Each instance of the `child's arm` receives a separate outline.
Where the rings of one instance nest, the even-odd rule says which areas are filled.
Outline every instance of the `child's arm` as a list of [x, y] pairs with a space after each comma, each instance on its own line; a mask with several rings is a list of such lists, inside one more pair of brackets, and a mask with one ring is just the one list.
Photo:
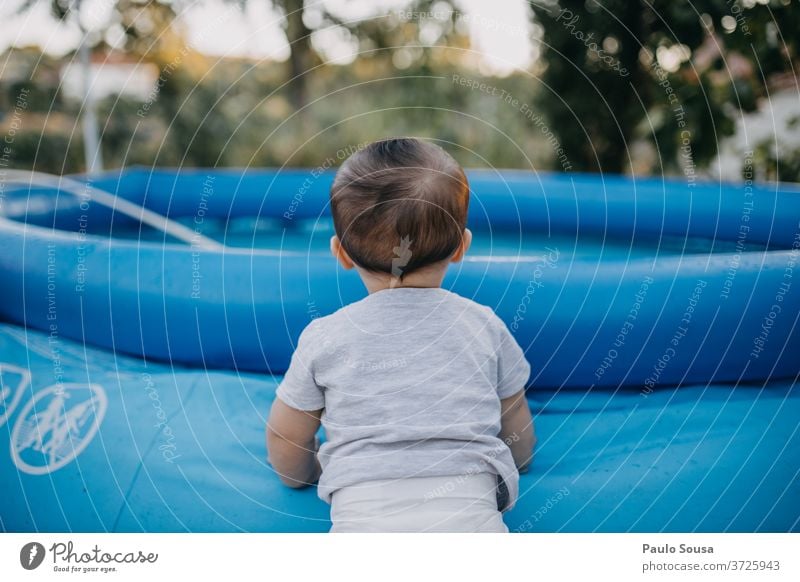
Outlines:
[[314, 411], [303, 411], [292, 408], [276, 397], [267, 424], [266, 436], [269, 461], [284, 484], [290, 487], [298, 488], [315, 483], [319, 478], [321, 471], [316, 452], [317, 448], [315, 436], [320, 424], [322, 409]]
[[501, 430], [499, 436], [509, 447], [516, 465], [520, 472], [526, 472], [533, 458], [533, 451], [536, 443], [536, 439], [533, 421], [524, 390], [519, 392], [507, 398], [501, 399]]
[[498, 436], [509, 446], [515, 463], [520, 472], [525, 472], [532, 461], [536, 440], [533, 421], [527, 401], [524, 388], [528, 383], [531, 369], [522, 349], [513, 337], [505, 324], [494, 315], [493, 320], [499, 329], [499, 344], [497, 349], [498, 373], [498, 393], [501, 405], [501, 429]]

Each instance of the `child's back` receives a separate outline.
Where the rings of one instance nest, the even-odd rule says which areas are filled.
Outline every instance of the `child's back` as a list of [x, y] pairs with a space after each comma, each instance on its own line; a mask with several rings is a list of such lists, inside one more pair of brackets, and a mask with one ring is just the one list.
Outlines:
[[[439, 288], [448, 261], [460, 258], [469, 243], [468, 231], [455, 230], [463, 246], [442, 252], [442, 242], [422, 231], [398, 236], [400, 248], [424, 251], [422, 241], [426, 236], [438, 259], [432, 265], [422, 260], [411, 272], [397, 273], [411, 262], [409, 255], [398, 263], [350, 239], [348, 249], [379, 263], [369, 270], [352, 260], [339, 239], [333, 239], [333, 249], [345, 267], [356, 266], [371, 293], [367, 298], [311, 323], [302, 333], [288, 373], [279, 388], [270, 424], [270, 456], [275, 466], [286, 464], [290, 485], [318, 476], [308, 457], [304, 461], [308, 476], [295, 475], [298, 466], [283, 462], [285, 443], [313, 449], [309, 433], [321, 420], [327, 439], [318, 456], [322, 471], [318, 495], [332, 504], [333, 531], [505, 531], [499, 512], [513, 505], [519, 488], [516, 465], [528, 461], [532, 445], [532, 424], [522, 391], [531, 371], [522, 351], [493, 310]], [[394, 216], [394, 221], [421, 228], [406, 217]], [[293, 430], [301, 434], [299, 439], [286, 436]], [[449, 208], [444, 217], [453, 217], [457, 210]], [[457, 227], [467, 216], [455, 217]], [[430, 207], [421, 214], [431, 219]], [[296, 427], [307, 424], [304, 432]]]

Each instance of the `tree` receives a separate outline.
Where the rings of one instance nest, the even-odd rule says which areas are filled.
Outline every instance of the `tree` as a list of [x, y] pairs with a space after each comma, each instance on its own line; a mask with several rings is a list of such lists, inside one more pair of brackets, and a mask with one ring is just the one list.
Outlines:
[[[273, 0], [273, 4], [283, 15], [283, 26], [290, 49], [289, 66], [290, 94], [293, 103], [298, 110], [308, 103], [309, 71], [321, 63], [322, 59], [313, 42], [313, 32], [329, 27], [337, 28], [343, 31], [358, 44], [359, 49], [385, 51], [382, 56], [391, 61], [392, 51], [411, 42], [427, 55], [427, 47], [420, 46], [419, 23], [413, 19], [401, 24], [376, 11], [372, 17], [355, 21], [347, 19], [331, 10], [322, 1], [307, 5], [305, 0]], [[449, 27], [443, 27], [442, 34], [452, 38], [453, 26], [457, 12], [454, 7], [454, 0], [408, 0], [404, 11], [416, 13], [431, 13], [435, 5], [438, 12], [445, 12], [448, 7], [453, 15]], [[248, 0], [231, 0], [238, 3], [246, 3]], [[408, 28], [412, 28], [409, 40]], [[313, 26], [308, 25], [308, 21], [313, 21]], [[309, 19], [309, 13], [313, 13], [313, 17]]]
[[541, 39], [542, 79], [546, 87], [538, 102], [576, 170], [618, 172], [627, 170], [631, 142], [639, 139], [655, 145], [662, 169], [681, 169], [689, 176], [695, 165], [703, 165], [715, 157], [720, 139], [734, 132], [737, 112], [754, 109], [758, 97], [765, 94], [770, 75], [789, 69], [797, 55], [798, 3], [772, 1], [768, 7], [760, 3], [717, 0], [675, 2], [671, 0], [557, 0], [542, 2], [533, 0], [530, 4]]
[[307, 75], [310, 69], [319, 63], [319, 59], [313, 47], [311, 40], [312, 31], [305, 23], [303, 18], [304, 10], [304, 0], [275, 0], [275, 5], [282, 10], [284, 17], [284, 27], [290, 49], [289, 67], [290, 91], [295, 106], [300, 110], [308, 101]]
[[[96, 13], [87, 13], [83, 0], [49, 0], [52, 14], [60, 21], [72, 20], [80, 30], [81, 40], [77, 51], [82, 72], [84, 99], [81, 112], [85, 169], [89, 174], [103, 170], [103, 158], [97, 116], [97, 105], [91, 90], [92, 77], [91, 70], [91, 51], [94, 46], [102, 41], [104, 32], [114, 24], [121, 24], [128, 45], [134, 45], [141, 37], [142, 28], [146, 30], [145, 37], [154, 30], [163, 31], [163, 26], [156, 28], [151, 15], [156, 14], [169, 25], [174, 17], [174, 12], [169, 4], [151, 0], [117, 0], [113, 5], [111, 17], [104, 21], [99, 20]], [[27, 11], [40, 0], [25, 0], [19, 12]]]

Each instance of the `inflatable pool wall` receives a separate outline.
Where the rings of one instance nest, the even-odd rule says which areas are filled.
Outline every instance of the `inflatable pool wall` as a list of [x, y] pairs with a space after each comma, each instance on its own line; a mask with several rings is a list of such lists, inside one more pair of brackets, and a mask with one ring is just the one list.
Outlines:
[[[63, 393], [68, 396], [60, 415], [48, 414], [54, 399], [53, 343], [48, 334], [0, 323], [0, 382], [21, 397], [0, 415], [0, 532], [242, 532], [327, 532], [330, 507], [318, 498], [315, 487], [298, 490], [285, 487], [266, 462], [263, 426], [280, 377], [175, 369], [65, 341], [58, 342]], [[532, 391], [528, 398], [540, 437], [533, 469], [520, 477], [520, 500], [504, 518], [511, 532], [783, 532], [800, 530], [800, 433], [797, 429], [800, 387], [784, 380], [756, 386], [704, 385], [657, 389], [645, 399], [634, 390]]]
[[[468, 223], [480, 240], [503, 233], [519, 239], [517, 251], [473, 253], [449, 272], [444, 286], [496, 309], [524, 348], [533, 368], [532, 385], [555, 387], [640, 386], [794, 377], [798, 372], [800, 291], [793, 281], [800, 247], [800, 189], [786, 185], [748, 188], [738, 185], [579, 175], [544, 175], [514, 171], [470, 171], [473, 196]], [[113, 238], [114, 232], [130, 220], [78, 196], [59, 194], [53, 188], [8, 188], [0, 221], [0, 273], [3, 291], [0, 318], [115, 351], [182, 365], [277, 373], [285, 372], [298, 334], [313, 319], [363, 297], [366, 291], [354, 273], [340, 270], [321, 245], [281, 244], [259, 249], [227, 247], [222, 251], [161, 240], [145, 241]], [[333, 174], [299, 170], [164, 170], [127, 169], [96, 176], [90, 185], [197, 228], [198, 239], [208, 221], [255, 216], [275, 221], [288, 241], [293, 231], [328, 219], [328, 191]], [[580, 240], [589, 235], [601, 241], [616, 241], [617, 252], [606, 252], [602, 245], [591, 258], [550, 245], [534, 251], [523, 244], [532, 235]], [[679, 252], [661, 252], [665, 240], [679, 243]], [[706, 252], [688, 251], [698, 238], [709, 246]], [[653, 248], [650, 254], [637, 251], [645, 242]]]

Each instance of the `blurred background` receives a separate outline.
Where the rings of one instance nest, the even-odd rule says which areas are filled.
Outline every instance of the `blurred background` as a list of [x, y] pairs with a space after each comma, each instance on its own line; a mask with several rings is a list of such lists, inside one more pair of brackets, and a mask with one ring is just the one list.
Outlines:
[[232, 0], [0, 0], [0, 166], [62, 174], [129, 166], [324, 166], [339, 162], [348, 149], [387, 135], [425, 136], [454, 143], [448, 149], [466, 166], [678, 176], [697, 178], [800, 181], [800, 92], [797, 78], [800, 4], [797, 0], [492, 0]]

